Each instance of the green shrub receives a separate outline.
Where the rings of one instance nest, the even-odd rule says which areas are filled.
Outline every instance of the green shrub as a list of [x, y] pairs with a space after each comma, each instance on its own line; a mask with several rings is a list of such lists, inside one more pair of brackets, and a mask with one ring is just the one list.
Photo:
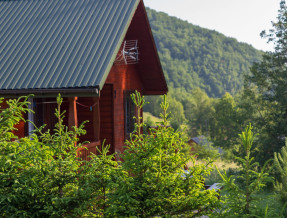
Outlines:
[[[279, 175], [279, 179], [275, 184], [275, 189], [279, 197], [281, 202], [284, 206], [285, 207], [287, 206], [287, 147], [285, 144], [284, 148], [283, 146], [280, 153], [274, 153], [274, 162], [275, 168]], [[282, 211], [287, 217], [287, 212], [285, 208], [284, 210]], [[286, 145], [287, 143], [287, 142], [285, 143]]]
[[[27, 106], [29, 103], [26, 98], [21, 98], [17, 100], [8, 100], [8, 107], [0, 113], [0, 217], [72, 217], [79, 216], [89, 213], [88, 208], [93, 206], [93, 204], [98, 202], [96, 194], [102, 187], [98, 183], [94, 183], [97, 179], [98, 174], [90, 174], [104, 169], [103, 166], [94, 161], [89, 164], [85, 164], [86, 162], [77, 158], [77, 149], [82, 146], [78, 143], [78, 136], [86, 133], [81, 124], [79, 128], [74, 127], [70, 132], [62, 122], [64, 114], [60, 110], [62, 99], [58, 97], [58, 108], [54, 115], [59, 119], [54, 129], [54, 135], [50, 131], [42, 132], [43, 128], [38, 129], [31, 136], [18, 139], [13, 133], [14, 125], [18, 123], [23, 118], [22, 113], [27, 112]], [[105, 158], [100, 157], [94, 158], [98, 161]], [[103, 178], [106, 173], [102, 173], [99, 177]], [[90, 184], [97, 184], [93, 186]]]
[[[140, 121], [140, 113], [138, 113], [138, 118], [134, 133], [130, 136], [130, 140], [126, 142], [126, 149], [121, 157], [123, 160], [121, 167], [123, 172], [122, 177], [118, 177], [117, 186], [114, 192], [110, 193], [110, 204], [107, 215], [113, 217], [129, 217], [138, 216], [142, 217], [161, 216], [183, 215], [192, 216], [203, 214], [210, 214], [212, 210], [220, 206], [217, 197], [217, 193], [213, 190], [204, 190], [204, 176], [208, 174], [211, 170], [209, 163], [196, 165], [194, 159], [188, 152], [184, 152], [186, 143], [181, 137], [182, 133], [167, 126], [167, 119], [168, 115], [167, 110], [169, 106], [164, 96], [164, 100], [161, 105], [163, 112], [161, 115], [163, 122], [155, 129], [151, 129], [151, 135], [141, 134], [142, 125]], [[137, 93], [132, 96], [139, 112], [145, 102], [143, 98]], [[184, 168], [189, 161], [193, 162], [193, 166], [185, 173]]]
[[[14, 127], [23, 117], [23, 113], [28, 111], [27, 107], [29, 103], [26, 98], [8, 101], [8, 108], [3, 110], [0, 114], [0, 217], [80, 217], [84, 216], [93, 217], [97, 216], [118, 217], [140, 216], [144, 217], [157, 216], [169, 216], [178, 215], [197, 216], [203, 214], [209, 214], [220, 205], [215, 190], [204, 190], [204, 177], [211, 172], [211, 162], [196, 164], [194, 159], [186, 150], [186, 143], [180, 131], [176, 131], [167, 125], [167, 115], [168, 104], [165, 97], [162, 104], [163, 112], [162, 117], [164, 122], [156, 129], [152, 129], [150, 134], [142, 134], [142, 118], [140, 118], [140, 110], [146, 101], [137, 93], [132, 97], [138, 108], [138, 117], [134, 132], [130, 135], [130, 140], [126, 142], [126, 148], [121, 157], [123, 162], [116, 162], [114, 155], [108, 155], [108, 146], [102, 146], [97, 155], [91, 155], [91, 161], [87, 162], [77, 157], [77, 149], [83, 147], [78, 141], [79, 136], [85, 133], [84, 124], [69, 130], [63, 123], [64, 112], [60, 110], [62, 99], [57, 97], [58, 107], [55, 114], [58, 120], [52, 135], [50, 130], [44, 131], [44, 126], [38, 129], [30, 136], [19, 139], [13, 133]], [[184, 168], [188, 162], [194, 163], [186, 173]]]
[[235, 180], [234, 175], [228, 176], [226, 171], [222, 174], [218, 169], [218, 173], [220, 174], [224, 188], [225, 195], [222, 197], [224, 201], [223, 208], [218, 214], [214, 214], [214, 216], [223, 217], [267, 217], [268, 213], [268, 204], [266, 210], [262, 210], [258, 205], [260, 202], [260, 198], [256, 197], [257, 193], [262, 190], [268, 180], [269, 181], [273, 179], [269, 176], [270, 168], [269, 171], [267, 166], [270, 161], [267, 161], [261, 169], [260, 171], [258, 168], [258, 163], [254, 162], [254, 158], [251, 157], [251, 153], [254, 137], [251, 125], [248, 125], [245, 130], [240, 136], [245, 152], [244, 158], [235, 157], [238, 161], [239, 165], [239, 173]]

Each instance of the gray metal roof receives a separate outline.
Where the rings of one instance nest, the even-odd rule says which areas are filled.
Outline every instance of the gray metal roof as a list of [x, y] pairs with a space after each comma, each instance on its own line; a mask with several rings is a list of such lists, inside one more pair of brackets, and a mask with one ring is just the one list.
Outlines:
[[204, 136], [204, 135], [200, 135], [202, 136], [194, 137], [190, 140], [193, 140], [196, 144], [201, 145], [205, 145], [209, 143], [207, 137]]
[[122, 42], [135, 11], [140, 0], [15, 0], [5, 1], [0, 0], [0, 90], [46, 89], [78, 88], [95, 87], [99, 86], [102, 87], [109, 72], [118, 50]]

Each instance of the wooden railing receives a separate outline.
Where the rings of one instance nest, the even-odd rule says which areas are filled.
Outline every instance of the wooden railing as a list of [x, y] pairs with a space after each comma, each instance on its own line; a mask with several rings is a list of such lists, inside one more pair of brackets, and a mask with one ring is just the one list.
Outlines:
[[97, 142], [92, 142], [88, 144], [86, 144], [81, 148], [78, 149], [78, 158], [79, 156], [82, 160], [86, 160], [89, 161], [90, 159], [89, 155], [90, 156], [93, 152], [93, 154], [97, 154], [97, 147], [99, 147], [101, 143], [99, 142], [101, 141], [95, 141]]

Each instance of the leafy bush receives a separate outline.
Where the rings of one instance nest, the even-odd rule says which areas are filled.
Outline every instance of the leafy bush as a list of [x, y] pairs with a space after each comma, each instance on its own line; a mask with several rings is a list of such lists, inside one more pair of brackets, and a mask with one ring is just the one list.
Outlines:
[[[152, 129], [150, 135], [141, 134], [142, 125], [140, 121], [141, 119], [139, 113], [135, 131], [131, 136], [129, 141], [126, 141], [126, 148], [122, 156], [123, 161], [121, 165], [122, 171], [124, 172], [123, 177], [119, 177], [117, 181], [117, 187], [114, 192], [110, 193], [110, 205], [107, 215], [124, 217], [139, 216], [143, 217], [158, 216], [185, 215], [192, 216], [203, 214], [208, 214], [220, 205], [217, 197], [217, 193], [213, 190], [204, 190], [204, 176], [210, 173], [209, 163], [196, 165], [194, 158], [184, 151], [186, 144], [181, 136], [181, 132], [176, 131], [172, 128], [167, 126], [168, 109], [169, 105], [164, 96], [164, 100], [161, 105], [163, 112], [161, 116], [164, 122], [155, 129]], [[138, 113], [146, 101], [137, 93], [132, 97], [138, 108]], [[193, 164], [187, 172], [184, 171], [184, 168], [190, 160]]]
[[228, 176], [226, 171], [222, 174], [218, 169], [218, 172], [222, 178], [222, 182], [224, 187], [225, 195], [223, 195], [224, 203], [223, 209], [217, 214], [214, 216], [225, 217], [266, 217], [268, 213], [268, 205], [265, 211], [257, 207], [260, 202], [260, 198], [256, 198], [256, 194], [265, 186], [266, 182], [273, 179], [269, 176], [270, 168], [269, 171], [267, 166], [270, 161], [266, 162], [260, 171], [258, 169], [258, 163], [254, 161], [254, 157], [251, 157], [251, 153], [254, 137], [251, 125], [248, 125], [245, 130], [240, 136], [245, 152], [244, 158], [235, 157], [239, 163], [240, 169], [239, 167], [240, 173], [235, 180], [234, 175]]
[[[280, 200], [284, 206], [285, 208], [287, 205], [287, 146], [282, 147], [282, 148], [280, 153], [274, 153], [274, 162], [275, 168], [279, 174], [279, 179], [275, 184], [275, 189], [277, 193], [280, 198]], [[284, 212], [286, 216], [287, 215], [286, 208], [281, 212]]]
[[81, 147], [81, 144], [77, 143], [78, 139], [77, 137], [85, 133], [83, 125], [70, 131], [62, 122], [64, 114], [60, 110], [62, 99], [58, 96], [58, 108], [55, 113], [58, 120], [54, 130], [53, 136], [50, 131], [42, 132], [43, 128], [38, 129], [31, 136], [18, 139], [13, 133], [14, 127], [22, 118], [22, 113], [27, 112], [27, 106], [29, 103], [26, 98], [8, 101], [8, 108], [1, 111], [0, 118], [0, 216], [3, 217], [64, 217], [79, 216], [90, 212], [86, 209], [91, 206], [96, 202], [94, 193], [97, 193], [101, 186], [90, 186], [96, 179], [97, 174], [90, 176], [92, 172], [98, 172], [104, 168], [93, 161], [88, 165], [84, 161], [77, 158], [77, 149]]
[[[130, 140], [126, 142], [126, 149], [121, 156], [123, 162], [116, 162], [114, 155], [108, 155], [108, 146], [102, 146], [97, 155], [91, 155], [91, 161], [87, 162], [77, 157], [78, 148], [83, 147], [78, 141], [79, 136], [85, 133], [83, 124], [70, 130], [62, 123], [64, 112], [59, 111], [62, 99], [58, 97], [58, 108], [55, 113], [58, 121], [51, 135], [50, 130], [44, 131], [44, 126], [38, 129], [30, 136], [19, 139], [13, 133], [14, 125], [23, 119], [23, 113], [30, 111], [26, 108], [29, 103], [26, 98], [8, 101], [8, 108], [3, 110], [0, 114], [0, 217], [69, 217], [96, 216], [119, 217], [141, 216], [145, 217], [158, 215], [162, 216], [183, 215], [193, 216], [203, 214], [210, 214], [214, 209], [219, 207], [219, 201], [215, 190], [204, 190], [204, 177], [211, 172], [210, 162], [196, 165], [194, 159], [186, 150], [186, 144], [180, 131], [176, 131], [167, 126], [168, 104], [165, 97], [162, 104], [163, 112], [162, 117], [164, 122], [156, 129], [152, 129], [151, 134], [142, 134], [142, 119], [139, 113], [145, 101], [138, 93], [132, 97], [138, 108], [138, 117], [134, 132], [130, 135]], [[193, 164], [187, 172], [183, 169], [190, 160]]]

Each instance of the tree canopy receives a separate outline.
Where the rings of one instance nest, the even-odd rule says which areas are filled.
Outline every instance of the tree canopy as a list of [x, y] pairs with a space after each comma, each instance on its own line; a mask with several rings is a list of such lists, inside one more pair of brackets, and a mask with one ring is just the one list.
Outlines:
[[164, 13], [155, 11], [147, 8], [147, 12], [152, 30], [158, 50], [161, 61], [168, 83], [169, 87], [178, 88], [182, 88], [188, 92], [192, 89], [198, 87], [205, 91], [211, 97], [220, 97], [227, 92], [234, 94], [243, 87], [243, 74], [250, 74], [249, 67], [255, 62], [261, 59], [262, 52], [245, 43], [239, 43], [236, 39], [227, 37], [213, 30], [205, 29], [174, 17], [171, 17]]

